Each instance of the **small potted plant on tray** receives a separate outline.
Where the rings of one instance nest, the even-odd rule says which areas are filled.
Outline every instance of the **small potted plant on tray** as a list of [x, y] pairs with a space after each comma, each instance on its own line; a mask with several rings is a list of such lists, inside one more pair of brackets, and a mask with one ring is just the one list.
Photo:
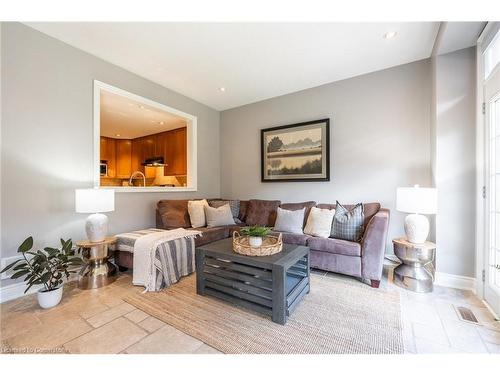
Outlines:
[[2, 273], [12, 268], [14, 272], [10, 279], [16, 279], [24, 276], [24, 280], [28, 286], [24, 292], [25, 293], [35, 285], [43, 285], [37, 295], [39, 305], [43, 308], [50, 308], [56, 306], [61, 301], [63, 289], [63, 278], [69, 279], [70, 273], [75, 273], [76, 271], [70, 269], [71, 266], [83, 264], [82, 259], [75, 256], [71, 239], [65, 241], [61, 238], [61, 249], [56, 248], [46, 247], [43, 250], [31, 251], [33, 244], [33, 238], [29, 237], [18, 247], [18, 253], [22, 253], [22, 258], [6, 266], [0, 273]]
[[240, 233], [249, 237], [249, 242], [250, 246], [254, 247], [258, 247], [262, 245], [263, 237], [266, 237], [270, 231], [270, 228], [264, 226], [260, 226], [257, 225], [253, 226], [247, 227], [240, 229]]

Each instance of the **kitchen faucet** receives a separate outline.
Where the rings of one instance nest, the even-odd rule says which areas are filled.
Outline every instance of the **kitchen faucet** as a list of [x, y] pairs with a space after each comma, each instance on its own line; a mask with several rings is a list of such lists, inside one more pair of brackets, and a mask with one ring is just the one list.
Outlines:
[[132, 181], [135, 175], [141, 175], [143, 179], [143, 186], [146, 187], [146, 179], [144, 173], [143, 173], [140, 171], [137, 171], [133, 172], [129, 180], [129, 185], [132, 186], [133, 186]]

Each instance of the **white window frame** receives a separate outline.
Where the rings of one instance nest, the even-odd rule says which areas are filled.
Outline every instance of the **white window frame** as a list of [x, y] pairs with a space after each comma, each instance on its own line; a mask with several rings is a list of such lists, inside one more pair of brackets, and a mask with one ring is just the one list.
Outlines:
[[[487, 43], [488, 34], [494, 32], [496, 25], [490, 22], [486, 26], [477, 40], [476, 53], [476, 155], [476, 237], [475, 250], [476, 260], [475, 268], [476, 272], [475, 285], [475, 293], [484, 303], [484, 284], [483, 277], [486, 265], [485, 252], [485, 240], [487, 233], [485, 216], [489, 213], [489, 207], [486, 206], [487, 202], [484, 195], [486, 187], [490, 183], [485, 179], [489, 179], [489, 171], [486, 170], [486, 162], [485, 158], [488, 139], [486, 139], [487, 135], [486, 128], [489, 124], [488, 120], [483, 112], [485, 109], [484, 87], [489, 78], [500, 68], [500, 64], [497, 64], [487, 77], [485, 77], [484, 62], [484, 56], [482, 47], [483, 43]], [[489, 306], [485, 303], [488, 308], [494, 313]]]
[[[94, 187], [98, 188], [113, 189], [118, 193], [141, 192], [159, 192], [163, 193], [168, 192], [190, 192], [197, 191], [197, 117], [165, 105], [116, 87], [94, 79], [93, 132], [94, 139], [93, 148], [94, 161], [93, 164], [93, 175]], [[183, 187], [142, 187], [100, 186], [100, 97], [101, 91], [105, 91], [113, 93], [154, 108], [174, 114], [185, 119], [187, 123], [187, 186]]]

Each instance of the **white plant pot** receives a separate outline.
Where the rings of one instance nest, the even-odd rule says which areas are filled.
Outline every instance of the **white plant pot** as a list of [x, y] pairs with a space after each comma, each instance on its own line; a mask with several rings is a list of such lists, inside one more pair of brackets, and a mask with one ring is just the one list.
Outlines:
[[262, 237], [258, 237], [250, 236], [249, 239], [249, 243], [251, 247], [260, 247], [262, 244]]
[[41, 307], [45, 309], [51, 308], [59, 304], [62, 298], [63, 292], [63, 287], [61, 284], [57, 289], [46, 291], [44, 287], [38, 291], [37, 296], [38, 302]]

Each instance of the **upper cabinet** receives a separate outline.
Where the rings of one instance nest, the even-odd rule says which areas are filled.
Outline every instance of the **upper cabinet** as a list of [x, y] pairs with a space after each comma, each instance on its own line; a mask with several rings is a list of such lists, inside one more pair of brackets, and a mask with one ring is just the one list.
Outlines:
[[116, 178], [130, 178], [132, 171], [132, 140], [124, 140], [120, 139], [116, 141]]
[[187, 171], [187, 135], [186, 128], [181, 128], [166, 132], [165, 148], [163, 154], [166, 165], [165, 169], [165, 175], [186, 175]]
[[116, 177], [116, 140], [112, 138], [105, 137], [101, 137], [100, 142], [100, 160], [106, 161], [108, 166], [108, 172], [107, 177]]
[[136, 171], [140, 171], [144, 173], [147, 178], [155, 177], [155, 173], [154, 169], [150, 168], [145, 168], [142, 164], [146, 159], [155, 157], [156, 149], [156, 135], [150, 135], [148, 136], [136, 138], [132, 140], [131, 154], [132, 168], [132, 172]]

